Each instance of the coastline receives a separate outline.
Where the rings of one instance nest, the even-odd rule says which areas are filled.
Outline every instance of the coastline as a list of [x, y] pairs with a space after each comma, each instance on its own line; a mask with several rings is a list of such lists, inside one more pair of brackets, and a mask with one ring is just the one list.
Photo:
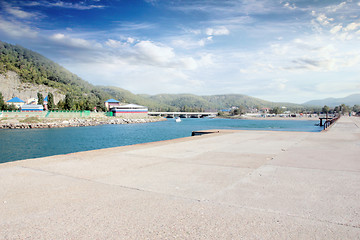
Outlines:
[[252, 120], [285, 120], [310, 121], [317, 121], [319, 120], [319, 116], [315, 117], [305, 117], [307, 116], [301, 117], [264, 117], [246, 116], [237, 116], [225, 117], [221, 116], [223, 117], [217, 117], [215, 118], [226, 119], [235, 119]]
[[45, 128], [54, 128], [75, 127], [96, 126], [100, 125], [113, 124], [123, 124], [146, 123], [154, 122], [163, 121], [167, 120], [163, 118], [146, 118], [136, 119], [114, 118], [73, 118], [71, 119], [30, 119], [28, 122], [24, 121], [20, 121], [16, 119], [9, 119], [0, 121], [0, 129], [22, 129]]

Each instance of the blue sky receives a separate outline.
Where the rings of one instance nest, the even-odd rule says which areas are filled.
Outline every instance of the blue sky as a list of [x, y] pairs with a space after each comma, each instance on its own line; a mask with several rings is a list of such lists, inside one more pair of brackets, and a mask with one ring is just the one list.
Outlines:
[[360, 0], [335, 1], [305, 0], [118, 0], [86, 0], [80, 1], [46, 0], [23, 1], [8, 0], [0, 2], [0, 40], [14, 44], [18, 44], [38, 52], [60, 64], [92, 84], [117, 86], [138, 93], [154, 94], [163, 93], [191, 93], [199, 95], [208, 95], [233, 93], [244, 94], [272, 101], [283, 101], [301, 103], [314, 99], [330, 97], [342, 97], [355, 93], [360, 93]]

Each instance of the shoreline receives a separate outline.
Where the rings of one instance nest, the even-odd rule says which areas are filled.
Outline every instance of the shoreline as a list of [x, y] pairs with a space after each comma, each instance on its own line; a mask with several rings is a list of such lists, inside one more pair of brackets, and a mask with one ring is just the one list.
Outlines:
[[295, 120], [300, 121], [319, 121], [319, 117], [265, 117], [241, 116], [237, 116], [233, 117], [217, 117], [215, 118], [224, 119], [232, 119], [249, 120], [286, 120], [293, 121]]
[[167, 121], [163, 118], [146, 118], [136, 119], [114, 118], [108, 119], [104, 118], [98, 119], [100, 118], [73, 118], [71, 119], [38, 119], [34, 122], [28, 121], [30, 122], [22, 122], [15, 119], [3, 120], [0, 123], [0, 129], [26, 129], [49, 128], [56, 128], [75, 127], [79, 127], [94, 126], [112, 124], [127, 124], [144, 123], [148, 123], [162, 121]]

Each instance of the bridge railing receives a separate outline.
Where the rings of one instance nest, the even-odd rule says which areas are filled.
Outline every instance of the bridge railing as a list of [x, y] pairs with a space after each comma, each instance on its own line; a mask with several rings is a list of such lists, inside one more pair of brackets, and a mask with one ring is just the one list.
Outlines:
[[216, 116], [217, 114], [217, 112], [148, 112], [148, 115], [157, 116], [174, 116], [172, 117], [179, 116], [212, 116]]
[[340, 115], [336, 116], [336, 117], [325, 121], [324, 125], [322, 126], [324, 126], [324, 130], [326, 130], [328, 128], [340, 118]]

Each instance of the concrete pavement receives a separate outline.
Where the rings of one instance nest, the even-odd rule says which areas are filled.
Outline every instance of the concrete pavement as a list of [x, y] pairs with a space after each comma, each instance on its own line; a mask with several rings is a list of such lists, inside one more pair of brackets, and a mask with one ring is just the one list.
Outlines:
[[222, 130], [218, 133], [160, 142], [92, 151], [0, 164], [0, 239], [360, 239], [360, 119], [343, 117], [328, 130], [320, 133], [256, 131], [230, 131]]

